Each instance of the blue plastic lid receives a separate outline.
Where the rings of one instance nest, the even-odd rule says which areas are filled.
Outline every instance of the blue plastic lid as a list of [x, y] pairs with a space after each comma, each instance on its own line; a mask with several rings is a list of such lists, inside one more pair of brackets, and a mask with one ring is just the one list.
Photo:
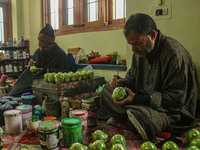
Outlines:
[[33, 95], [31, 93], [24, 93], [20, 96], [24, 96]]

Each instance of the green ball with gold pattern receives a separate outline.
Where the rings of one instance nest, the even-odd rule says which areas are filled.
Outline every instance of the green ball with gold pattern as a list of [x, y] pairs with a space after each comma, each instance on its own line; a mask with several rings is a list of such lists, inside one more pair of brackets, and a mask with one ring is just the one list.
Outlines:
[[19, 150], [29, 150], [26, 148], [22, 148]]
[[64, 79], [63, 74], [59, 72], [60, 73], [55, 74], [54, 77], [56, 84], [60, 84], [63, 83]]
[[94, 75], [94, 72], [92, 70], [88, 70], [87, 73], [87, 75], [89, 79], [93, 79]]
[[30, 72], [34, 74], [35, 73], [38, 71], [36, 69], [38, 68], [36, 66], [32, 66], [30, 69]]
[[90, 150], [106, 150], [106, 146], [104, 142], [100, 140], [96, 140], [96, 141], [90, 144], [89, 146]]
[[126, 141], [124, 137], [125, 136], [119, 135], [121, 134], [118, 134], [114, 135], [111, 139], [111, 146], [116, 145], [114, 144], [119, 144], [126, 145]]
[[79, 71], [77, 71], [76, 74], [78, 74], [78, 79], [76, 80], [81, 81], [82, 80], [82, 76], [83, 76], [81, 72]]
[[198, 138], [200, 138], [200, 132], [196, 129], [190, 129], [190, 130], [186, 132], [186, 138], [188, 143], [190, 143], [193, 139]]
[[185, 149], [187, 150], [200, 150], [198, 147], [194, 146], [189, 146], [189, 147]]
[[76, 72], [72, 74], [72, 81], [77, 81], [79, 77], [79, 72]]
[[48, 78], [48, 82], [51, 83], [55, 83], [55, 79], [54, 78], [55, 73], [49, 73]]
[[72, 75], [71, 77], [70, 74], [67, 73], [63, 73], [64, 81], [66, 83], [71, 82]]
[[82, 144], [78, 143], [74, 143], [69, 149], [70, 150], [88, 150], [87, 146], [85, 146]]
[[44, 81], [48, 83], [49, 82], [48, 79], [50, 73], [46, 73], [45, 75], [44, 73]]
[[150, 142], [151, 141], [147, 141], [145, 142], [141, 145], [140, 150], [157, 150], [157, 148], [154, 143]]
[[88, 78], [87, 72], [88, 71], [84, 70], [80, 73], [82, 74], [82, 79], [85, 80]]
[[164, 143], [162, 147], [162, 150], [179, 150], [178, 146], [175, 142], [171, 141], [168, 141]]
[[120, 144], [116, 144], [112, 146], [111, 150], [127, 150], [127, 149], [124, 145]]
[[113, 90], [112, 97], [113, 99], [118, 101], [122, 101], [120, 100], [124, 99], [125, 95], [126, 97], [127, 95], [126, 91], [124, 87], [117, 87]]
[[96, 130], [96, 131], [92, 133], [92, 137], [93, 141], [100, 140], [105, 141], [103, 142], [107, 142], [108, 136], [109, 135], [100, 130]]
[[194, 139], [190, 142], [189, 146], [195, 146], [199, 148], [200, 148], [200, 139]]

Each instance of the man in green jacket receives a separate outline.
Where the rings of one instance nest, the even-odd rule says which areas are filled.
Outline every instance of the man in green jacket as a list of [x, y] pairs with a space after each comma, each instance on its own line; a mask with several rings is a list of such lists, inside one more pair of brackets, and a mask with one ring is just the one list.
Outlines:
[[[130, 16], [124, 27], [124, 34], [127, 40], [128, 44], [130, 44], [134, 53], [132, 59], [132, 65], [124, 78], [114, 75], [113, 79], [108, 84], [104, 86], [101, 99], [101, 105], [98, 111], [98, 119], [107, 119], [113, 116], [127, 116], [127, 124], [130, 130], [135, 133], [138, 132], [143, 139], [148, 140], [153, 140], [156, 135], [164, 131], [170, 131], [177, 134], [185, 132], [196, 125], [195, 121], [194, 121], [197, 98], [197, 88], [195, 78], [195, 68], [190, 55], [186, 49], [176, 40], [170, 37], [163, 35], [157, 28], [156, 24], [152, 18], [145, 14], [138, 13]], [[116, 82], [118, 86], [124, 86], [128, 94], [128, 95], [124, 100], [120, 101], [113, 100], [111, 96], [113, 90], [116, 86]]]

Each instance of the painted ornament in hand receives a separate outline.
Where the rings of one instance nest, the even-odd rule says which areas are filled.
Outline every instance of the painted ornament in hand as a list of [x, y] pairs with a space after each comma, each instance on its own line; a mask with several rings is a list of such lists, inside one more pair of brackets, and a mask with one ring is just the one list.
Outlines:
[[113, 99], [118, 101], [122, 100], [126, 95], [127, 97], [127, 95], [126, 91], [124, 87], [118, 87], [114, 89], [112, 96]]
[[36, 66], [32, 66], [30, 69], [31, 74], [32, 73], [36, 73], [38, 71], [36, 69], [38, 68]]

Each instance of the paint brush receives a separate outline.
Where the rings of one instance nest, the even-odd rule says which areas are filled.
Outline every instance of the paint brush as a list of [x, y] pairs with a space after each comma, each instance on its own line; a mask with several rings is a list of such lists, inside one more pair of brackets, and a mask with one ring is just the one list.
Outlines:
[[[119, 76], [119, 68], [117, 71], [117, 80]], [[117, 88], [117, 84], [118, 84], [116, 81], [116, 86]]]

